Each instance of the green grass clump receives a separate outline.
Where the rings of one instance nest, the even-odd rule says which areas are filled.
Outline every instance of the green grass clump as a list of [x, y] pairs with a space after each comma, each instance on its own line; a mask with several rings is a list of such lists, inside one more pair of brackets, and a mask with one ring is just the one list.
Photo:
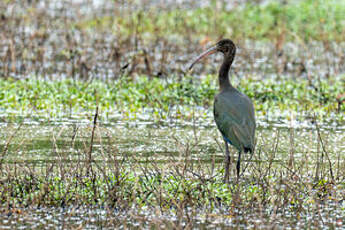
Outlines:
[[[65, 168], [67, 174], [65, 177], [57, 176], [53, 174], [41, 176], [37, 174], [16, 176], [12, 175], [14, 180], [10, 183], [6, 184], [2, 183], [0, 190], [0, 203], [6, 203], [7, 199], [11, 199], [14, 206], [22, 206], [41, 205], [45, 206], [76, 205], [103, 205], [119, 207], [125, 205], [127, 209], [134, 206], [139, 207], [148, 206], [146, 207], [158, 206], [167, 211], [174, 209], [178, 210], [178, 204], [184, 204], [185, 206], [209, 208], [210, 213], [213, 209], [222, 206], [228, 207], [232, 205], [235, 199], [241, 199], [241, 204], [245, 206], [262, 203], [267, 206], [274, 205], [272, 195], [277, 194], [282, 194], [281, 200], [290, 199], [284, 196], [284, 192], [293, 194], [294, 190], [290, 188], [275, 190], [274, 186], [283, 183], [273, 178], [267, 178], [266, 184], [256, 184], [256, 179], [247, 177], [246, 181], [242, 181], [243, 185], [229, 184], [224, 184], [220, 175], [218, 178], [204, 180], [194, 176], [190, 177], [186, 175], [179, 175], [173, 172], [162, 174], [163, 170], [158, 173], [155, 173], [145, 166], [146, 173], [137, 175], [132, 172], [121, 173], [121, 175], [115, 175], [107, 171], [106, 175], [101, 171], [94, 168], [93, 172], [98, 174], [89, 175], [85, 174], [68, 175], [72, 171]], [[325, 190], [325, 186], [329, 186], [330, 181], [307, 181], [303, 184], [296, 183], [291, 186], [298, 188], [297, 192], [309, 194], [310, 198], [312, 197], [311, 191], [308, 191], [309, 187], [315, 187], [315, 196], [322, 194], [328, 194]], [[299, 201], [297, 197], [289, 201], [292, 205], [295, 201], [303, 203], [300, 205], [309, 205], [306, 201]], [[272, 186], [271, 190], [267, 190], [266, 185]], [[339, 184], [339, 188], [344, 185]], [[248, 181], [253, 180], [253, 183]]]
[[[189, 76], [184, 77], [181, 81], [172, 78], [168, 79], [150, 78], [144, 76], [134, 79], [124, 77], [118, 80], [107, 82], [97, 80], [87, 83], [80, 81], [74, 81], [69, 79], [60, 81], [46, 81], [34, 79], [21, 80], [17, 81], [11, 80], [0, 80], [0, 106], [3, 111], [8, 111], [8, 118], [11, 114], [18, 115], [32, 112], [36, 115], [50, 117], [66, 117], [85, 112], [90, 113], [99, 105], [100, 109], [104, 115], [110, 115], [115, 112], [123, 114], [123, 119], [130, 118], [136, 119], [136, 115], [141, 114], [149, 108], [153, 113], [151, 119], [155, 121], [168, 118], [171, 114], [172, 108], [176, 109], [173, 115], [183, 119], [191, 119], [194, 106], [202, 106], [205, 112], [212, 108], [214, 95], [218, 92], [217, 80], [215, 76], [210, 75], [199, 80]], [[326, 118], [333, 114], [341, 114], [345, 109], [345, 105], [336, 97], [345, 91], [343, 81], [335, 79], [321, 80], [315, 84], [303, 79], [295, 80], [286, 78], [279, 81], [265, 79], [258, 81], [251, 79], [242, 79], [236, 87], [250, 97], [253, 101], [258, 115], [262, 115], [289, 112], [294, 112], [298, 114], [319, 113]]]

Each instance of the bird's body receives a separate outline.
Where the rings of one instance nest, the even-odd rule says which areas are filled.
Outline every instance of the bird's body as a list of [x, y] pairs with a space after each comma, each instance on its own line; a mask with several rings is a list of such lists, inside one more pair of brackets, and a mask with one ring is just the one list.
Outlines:
[[254, 107], [249, 97], [239, 91], [232, 86], [229, 80], [229, 71], [236, 52], [236, 48], [233, 42], [228, 39], [224, 39], [197, 57], [190, 67], [191, 69], [197, 61], [210, 54], [217, 52], [222, 52], [224, 55], [224, 59], [219, 71], [219, 82], [220, 92], [216, 95], [214, 103], [214, 118], [218, 128], [224, 138], [226, 154], [225, 163], [225, 170], [224, 181], [228, 183], [229, 177], [230, 161], [230, 154], [228, 148], [228, 144], [233, 145], [239, 152], [237, 164], [237, 178], [239, 178], [241, 154], [243, 152], [249, 152], [253, 153], [254, 149], [255, 127], [256, 129]]
[[233, 87], [227, 89], [222, 91], [215, 97], [214, 104], [214, 118], [218, 128], [220, 131], [223, 137], [227, 142], [235, 147], [239, 151], [243, 151], [247, 152], [247, 150], [252, 152], [254, 148], [255, 120], [254, 113], [254, 108], [252, 103], [250, 99], [244, 94], [239, 91]]

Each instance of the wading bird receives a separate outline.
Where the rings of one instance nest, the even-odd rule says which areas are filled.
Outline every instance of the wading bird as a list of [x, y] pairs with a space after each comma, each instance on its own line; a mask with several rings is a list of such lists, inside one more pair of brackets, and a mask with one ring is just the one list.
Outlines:
[[236, 47], [232, 41], [228, 39], [222, 39], [218, 43], [201, 54], [193, 61], [189, 68], [189, 70], [201, 59], [213, 53], [220, 52], [224, 54], [224, 59], [219, 71], [219, 92], [216, 96], [214, 102], [214, 118], [217, 126], [223, 137], [225, 144], [225, 171], [224, 180], [227, 184], [229, 180], [230, 162], [231, 160], [228, 145], [229, 144], [233, 145], [238, 151], [237, 170], [237, 178], [239, 178], [240, 170], [241, 152], [249, 152], [253, 153], [254, 149], [255, 126], [256, 128], [255, 120], [254, 107], [249, 97], [242, 93], [232, 86], [229, 80], [229, 71], [234, 59], [236, 51]]

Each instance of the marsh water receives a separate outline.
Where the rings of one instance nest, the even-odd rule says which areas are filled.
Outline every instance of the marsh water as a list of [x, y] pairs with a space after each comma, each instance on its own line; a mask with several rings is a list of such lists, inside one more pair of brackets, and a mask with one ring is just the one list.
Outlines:
[[[149, 119], [150, 114], [142, 114], [131, 120], [122, 120], [120, 113], [109, 117], [99, 117], [99, 124], [96, 130], [96, 140], [95, 155], [101, 157], [101, 144], [106, 145], [105, 140], [111, 139], [119, 152], [131, 155], [137, 155], [143, 158], [153, 156], [155, 160], [161, 161], [170, 156], [179, 156], [181, 150], [176, 148], [176, 144], [184, 145], [193, 142], [197, 145], [192, 153], [198, 159], [208, 161], [215, 156], [219, 161], [223, 161], [223, 143], [214, 123], [211, 109], [205, 110], [200, 109], [199, 113], [207, 115], [188, 121], [173, 118], [157, 122]], [[12, 121], [0, 120], [0, 128], [7, 131], [0, 133], [1, 140], [0, 145], [4, 148], [8, 139], [12, 138], [6, 159], [7, 163], [19, 161], [24, 158], [26, 162], [30, 161], [34, 164], [47, 161], [54, 161], [58, 156], [64, 161], [74, 161], [73, 157], [78, 157], [78, 151], [73, 154], [73, 148], [78, 149], [89, 141], [92, 129], [92, 117], [88, 114], [80, 114], [70, 117], [47, 120], [46, 118], [32, 116], [11, 118]], [[311, 117], [292, 117], [288, 120], [281, 118], [273, 118], [261, 117], [257, 118], [257, 131], [256, 135], [257, 145], [262, 145], [262, 149], [271, 146], [273, 139], [279, 131], [279, 144], [278, 153], [288, 153], [289, 145], [294, 142], [294, 149], [297, 159], [303, 157], [307, 147], [310, 157], [316, 156], [317, 151], [317, 130], [318, 126], [320, 134], [325, 138], [325, 143], [330, 154], [334, 157], [345, 152], [345, 123], [330, 120], [316, 125]], [[285, 155], [277, 155], [277, 159], [285, 159]], [[291, 132], [295, 140], [291, 140]], [[60, 153], [55, 152], [57, 146]], [[17, 152], [19, 146], [22, 151]]]
[[[144, 118], [133, 121], [124, 121], [115, 116], [111, 118], [100, 117], [96, 132], [93, 152], [95, 163], [105, 168], [114, 161], [103, 152], [115, 149], [118, 158], [133, 156], [136, 160], [136, 164], [146, 165], [155, 162], [167, 171], [172, 170], [171, 163], [185, 160], [188, 151], [188, 160], [193, 161], [205, 168], [212, 176], [219, 174], [219, 169], [223, 168], [223, 142], [212, 120], [211, 111], [208, 111], [209, 116], [201, 120], [186, 122], [168, 120], [158, 123]], [[343, 177], [345, 162], [345, 124], [319, 124], [319, 131], [314, 123], [306, 118], [305, 120], [279, 121], [271, 121], [259, 120], [256, 136], [257, 141], [256, 152], [253, 156], [245, 155], [243, 164], [249, 166], [243, 174], [243, 179], [251, 176], [252, 167], [257, 167], [261, 162], [273, 161], [273, 170], [278, 172], [287, 165], [292, 153], [296, 165], [300, 165], [299, 173], [305, 177], [314, 177], [316, 172], [315, 165], [322, 153], [318, 131], [319, 132], [333, 166], [334, 177]], [[16, 132], [8, 148], [8, 152], [5, 159], [5, 168], [23, 163], [37, 170], [43, 169], [53, 162], [72, 166], [77, 162], [83, 160], [83, 150], [89, 142], [93, 125], [90, 117], [80, 115], [72, 118], [66, 118], [48, 121], [46, 119], [18, 117], [21, 122], [7, 122], [3, 118], [0, 124], [1, 130], [7, 130], [0, 133], [0, 145], [3, 150], [10, 137]], [[184, 226], [183, 219], [172, 214], [161, 214], [149, 207], [138, 210], [122, 211], [115, 208], [82, 206], [67, 206], [61, 207], [50, 207], [25, 208], [11, 213], [3, 212], [0, 219], [0, 229], [51, 228], [68, 229], [81, 227], [85, 229], [98, 229], [110, 227], [124, 228], [147, 228], [163, 226]], [[323, 226], [343, 226], [345, 222], [345, 203], [341, 201], [330, 201], [323, 203], [317, 216], [312, 208], [307, 216], [297, 217], [295, 212], [287, 210], [275, 216], [275, 225], [270, 222], [272, 210], [248, 210], [241, 216], [228, 218], [227, 211], [219, 207], [218, 211], [209, 213], [205, 210], [196, 211], [193, 217], [193, 226], [197, 228], [254, 226], [283, 228], [295, 226], [305, 226], [306, 222], [311, 227], [317, 227], [310, 224], [316, 221]], [[345, 194], [345, 190], [339, 190], [338, 193]], [[150, 220], [150, 224], [145, 225], [145, 220]], [[282, 226], [276, 226], [280, 221]], [[327, 174], [327, 168], [323, 173]]]
[[[332, 81], [340, 82], [345, 71], [344, 56], [345, 44], [343, 40], [331, 40], [334, 33], [327, 38], [327, 30], [321, 34], [326, 38], [306, 39], [295, 31], [286, 31], [285, 27], [275, 31], [283, 21], [275, 21], [272, 34], [260, 39], [239, 36], [221, 25], [222, 20], [216, 17], [206, 33], [198, 31], [199, 25], [194, 27], [183, 21], [185, 17], [178, 10], [187, 13], [189, 9], [202, 8], [221, 10], [225, 6], [227, 11], [258, 5], [263, 7], [271, 1], [232, 1], [230, 5], [223, 1], [163, 1], [157, 0], [135, 1], [74, 0], [70, 1], [0, 1], [0, 47], [0, 77], [20, 79], [32, 78], [58, 81], [69, 78], [91, 81], [96, 78], [111, 82], [125, 76], [133, 78], [143, 75], [176, 81], [185, 75], [185, 67], [189, 60], [222, 36], [232, 34], [238, 41], [238, 51], [232, 70], [232, 82], [236, 85], [240, 79], [246, 76], [254, 79], [278, 81], [283, 77], [296, 79], [307, 79], [312, 90], [323, 93], [319, 81], [335, 76]], [[339, 97], [332, 108], [337, 104], [338, 113], [319, 111], [323, 118], [319, 120], [314, 114], [285, 110], [266, 114], [265, 108], [257, 112], [256, 149], [254, 155], [243, 155], [243, 171], [238, 187], [255, 189], [267, 186], [269, 200], [259, 196], [252, 201], [264, 199], [252, 208], [222, 204], [208, 209], [207, 205], [192, 205], [178, 211], [172, 208], [164, 210], [154, 206], [111, 207], [98, 203], [94, 205], [77, 204], [39, 205], [38, 200], [27, 206], [7, 198], [18, 198], [16, 193], [6, 196], [6, 191], [1, 194], [0, 229], [158, 229], [167, 228], [173, 229], [190, 228], [201, 229], [238, 227], [236, 228], [305, 229], [320, 228], [324, 229], [345, 228], [345, 123], [340, 108], [342, 102]], [[0, 185], [13, 182], [9, 175], [16, 175], [20, 183], [31, 183], [30, 179], [43, 175], [53, 168], [52, 178], [59, 180], [70, 169], [84, 167], [90, 160], [100, 173], [109, 170], [117, 162], [122, 162], [122, 167], [132, 171], [138, 178], [147, 172], [176, 176], [179, 164], [186, 167], [193, 181], [203, 180], [218, 183], [222, 180], [224, 153], [223, 141], [214, 123], [211, 109], [191, 105], [192, 116], [185, 120], [168, 115], [168, 119], [152, 119], [152, 108], [146, 108], [142, 114], [133, 112], [127, 117], [117, 111], [100, 112], [96, 126], [93, 125], [94, 111], [75, 111], [68, 114], [63, 112], [50, 116], [47, 111], [38, 111], [34, 106], [21, 111], [0, 108], [0, 158], [1, 172]], [[171, 27], [165, 21], [156, 24], [158, 31], [145, 32], [142, 28], [151, 29], [148, 25], [141, 27], [141, 17], [147, 17], [144, 12], [156, 12], [158, 16], [165, 16], [177, 21]], [[216, 55], [194, 69], [193, 75], [200, 77], [209, 74], [215, 74], [222, 56]], [[236, 185], [235, 167], [232, 167], [232, 179], [229, 187]], [[238, 153], [231, 147], [233, 166]], [[208, 30], [214, 28], [224, 34], [212, 34]], [[159, 14], [172, 9], [172, 14]], [[194, 30], [201, 34], [192, 36]], [[319, 18], [318, 25], [325, 18]], [[288, 201], [280, 202], [286, 196]], [[288, 1], [275, 1], [284, 4]], [[315, 31], [325, 29], [316, 27]], [[322, 95], [316, 99], [322, 101]]]

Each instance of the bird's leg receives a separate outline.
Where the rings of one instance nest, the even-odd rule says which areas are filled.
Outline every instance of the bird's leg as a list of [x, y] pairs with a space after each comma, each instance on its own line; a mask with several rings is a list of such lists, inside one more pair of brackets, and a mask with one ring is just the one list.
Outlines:
[[239, 151], [237, 165], [236, 169], [237, 167], [237, 181], [239, 179], [240, 169], [241, 155], [241, 151]]
[[230, 154], [228, 145], [227, 141], [223, 140], [225, 141], [225, 168], [224, 183], [228, 183], [229, 182], [229, 178], [230, 164]]

